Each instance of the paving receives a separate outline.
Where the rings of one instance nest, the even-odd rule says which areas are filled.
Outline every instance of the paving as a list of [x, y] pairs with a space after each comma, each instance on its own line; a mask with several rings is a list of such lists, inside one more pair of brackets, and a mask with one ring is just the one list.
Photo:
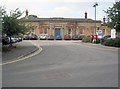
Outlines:
[[22, 42], [16, 43], [13, 45], [17, 47], [15, 49], [14, 47], [11, 51], [5, 52], [2, 53], [2, 62], [7, 62], [15, 60], [19, 57], [21, 57], [29, 54], [37, 50], [38, 48], [29, 41], [27, 40], [28, 41], [24, 40]]
[[[26, 60], [13, 63], [13, 64], [4, 65], [3, 68], [3, 78], [2, 76], [3, 82], [3, 87], [117, 87], [118, 85], [118, 50], [114, 48], [109, 49], [108, 47], [102, 48], [101, 46], [98, 50], [98, 48], [96, 44], [85, 45], [79, 41], [73, 42], [75, 41], [38, 41], [38, 45], [39, 43], [43, 49], [41, 53]], [[35, 40], [31, 42], [35, 43]]]

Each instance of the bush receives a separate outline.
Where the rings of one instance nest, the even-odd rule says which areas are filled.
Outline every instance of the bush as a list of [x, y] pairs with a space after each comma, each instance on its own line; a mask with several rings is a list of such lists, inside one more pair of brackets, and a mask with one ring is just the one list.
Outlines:
[[89, 37], [83, 37], [82, 42], [83, 42], [87, 43], [91, 41], [91, 38]]
[[6, 52], [10, 51], [15, 48], [17, 47], [15, 46], [3, 45], [2, 48], [2, 52]]
[[105, 39], [103, 43], [102, 44], [106, 46], [119, 47], [120, 47], [120, 39]]

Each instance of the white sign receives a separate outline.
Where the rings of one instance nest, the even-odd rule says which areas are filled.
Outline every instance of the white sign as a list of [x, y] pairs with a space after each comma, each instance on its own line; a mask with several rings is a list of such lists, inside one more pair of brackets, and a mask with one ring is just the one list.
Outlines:
[[99, 30], [96, 32], [98, 36], [98, 38], [102, 38], [102, 30]]
[[111, 38], [116, 38], [116, 30], [115, 29], [111, 29]]

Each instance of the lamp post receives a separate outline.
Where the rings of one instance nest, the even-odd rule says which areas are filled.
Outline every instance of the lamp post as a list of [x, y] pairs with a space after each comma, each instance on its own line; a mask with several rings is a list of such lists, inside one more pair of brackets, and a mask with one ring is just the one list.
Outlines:
[[96, 6], [98, 6], [98, 3], [96, 3], [92, 6], [95, 7], [95, 23], [94, 21], [95, 25], [94, 30], [94, 34], [96, 34]]

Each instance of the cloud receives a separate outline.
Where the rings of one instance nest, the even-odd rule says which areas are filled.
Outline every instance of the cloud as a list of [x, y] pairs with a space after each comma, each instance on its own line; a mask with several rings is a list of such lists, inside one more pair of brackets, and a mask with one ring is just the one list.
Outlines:
[[[39, 17], [67, 17], [80, 18], [84, 18], [84, 13], [87, 12], [88, 12], [88, 18], [94, 19], [94, 10], [93, 6], [95, 1], [98, 1], [99, 1], [98, 3], [99, 5], [97, 7], [97, 19], [102, 19], [105, 15], [106, 14], [102, 11], [105, 10], [109, 7], [115, 2], [111, 0], [111, 2], [105, 2], [106, 1], [104, 0], [105, 1], [103, 2], [102, 2], [103, 0], [100, 1], [98, 0], [33, 0], [35, 1], [31, 0], [27, 1], [29, 0], [3, 0], [2, 5], [6, 5], [5, 6], [8, 12], [11, 10], [16, 10], [14, 9], [18, 8], [23, 11], [25, 11], [27, 8], [29, 12], [29, 14], [33, 14], [38, 16]], [[22, 15], [25, 16], [25, 14]]]
[[[47, 3], [54, 3], [58, 2], [56, 3], [63, 2], [73, 2], [71, 3], [76, 2], [108, 2], [107, 0], [33, 0], [35, 1], [31, 0], [2, 0], [3, 3], [14, 3], [27, 2], [34, 2]], [[115, 1], [115, 0], [110, 0], [109, 2], [116, 2]], [[117, 1], [118, 0], [116, 0], [116, 1]]]

